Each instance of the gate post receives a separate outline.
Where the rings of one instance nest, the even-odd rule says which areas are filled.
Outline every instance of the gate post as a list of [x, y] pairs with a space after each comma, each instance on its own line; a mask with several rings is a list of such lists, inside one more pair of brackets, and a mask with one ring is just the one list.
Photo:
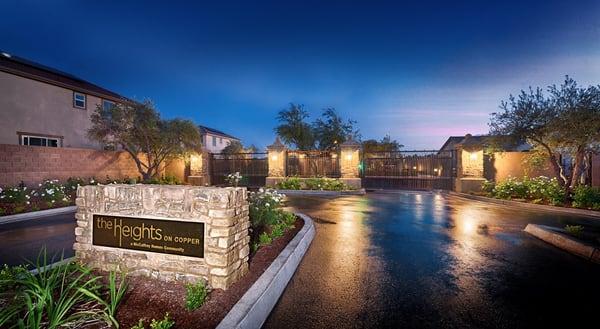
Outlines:
[[347, 140], [340, 145], [341, 150], [340, 169], [341, 177], [341, 181], [350, 186], [354, 188], [361, 188], [361, 180], [359, 175], [360, 153], [360, 143], [354, 141], [351, 135], [349, 135]]
[[463, 193], [480, 192], [482, 187], [482, 183], [485, 181], [484, 174], [484, 159], [483, 144], [474, 140], [470, 134], [467, 134], [463, 140], [455, 146], [455, 150], [457, 159], [457, 169], [455, 187], [455, 191]]
[[210, 160], [211, 154], [205, 151], [200, 152], [202, 153], [195, 153], [190, 156], [190, 174], [188, 177], [188, 182], [192, 185], [202, 186], [206, 185], [210, 185]]
[[274, 143], [267, 147], [268, 157], [268, 175], [266, 179], [266, 186], [274, 186], [285, 179], [286, 173], [287, 147], [280, 141], [279, 137], [277, 137]]

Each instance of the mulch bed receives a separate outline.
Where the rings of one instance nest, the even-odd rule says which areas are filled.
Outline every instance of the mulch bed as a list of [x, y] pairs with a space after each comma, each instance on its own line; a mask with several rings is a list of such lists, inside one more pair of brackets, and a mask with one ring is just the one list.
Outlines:
[[254, 254], [250, 256], [248, 273], [226, 291], [219, 289], [215, 289], [210, 293], [206, 302], [201, 308], [191, 312], [185, 308], [186, 290], [184, 284], [163, 282], [145, 277], [129, 277], [129, 289], [120, 306], [117, 315], [117, 319], [121, 328], [130, 328], [138, 323], [139, 319], [143, 319], [147, 327], [152, 319], [162, 319], [167, 311], [175, 323], [175, 328], [215, 328], [234, 305], [261, 275], [294, 237], [304, 224], [303, 220], [297, 218], [293, 229], [286, 232], [284, 236], [274, 240], [271, 245], [262, 247]]

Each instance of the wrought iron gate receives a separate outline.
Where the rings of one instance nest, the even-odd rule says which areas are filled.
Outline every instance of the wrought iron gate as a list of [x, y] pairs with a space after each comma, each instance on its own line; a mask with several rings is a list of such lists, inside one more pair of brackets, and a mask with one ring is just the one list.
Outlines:
[[424, 150], [423, 151], [372, 152], [363, 154], [361, 165], [362, 186], [366, 188], [381, 189], [437, 189], [452, 190], [456, 173], [456, 158], [455, 151]]
[[212, 185], [227, 185], [226, 175], [238, 172], [241, 174], [242, 178], [239, 184], [240, 186], [257, 187], [265, 186], [266, 177], [268, 176], [268, 162], [267, 153], [239, 153], [235, 154], [211, 154], [210, 169], [211, 181]]

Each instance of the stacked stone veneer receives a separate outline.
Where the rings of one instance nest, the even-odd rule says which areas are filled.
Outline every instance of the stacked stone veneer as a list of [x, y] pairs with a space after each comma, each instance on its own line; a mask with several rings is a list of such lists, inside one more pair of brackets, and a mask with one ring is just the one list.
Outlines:
[[[95, 268], [110, 270], [124, 271], [132, 275], [143, 275], [166, 281], [176, 281], [193, 282], [203, 278], [214, 288], [226, 289], [248, 271], [249, 239], [249, 223], [247, 193], [245, 188], [227, 188], [184, 186], [146, 185], [124, 185], [116, 184], [78, 187], [76, 203], [78, 207], [76, 215], [77, 225], [75, 229], [76, 241], [74, 245], [77, 259]], [[191, 257], [98, 246], [92, 244], [92, 214], [142, 217], [146, 216], [164, 219], [200, 221], [205, 223], [205, 239], [204, 258]]]

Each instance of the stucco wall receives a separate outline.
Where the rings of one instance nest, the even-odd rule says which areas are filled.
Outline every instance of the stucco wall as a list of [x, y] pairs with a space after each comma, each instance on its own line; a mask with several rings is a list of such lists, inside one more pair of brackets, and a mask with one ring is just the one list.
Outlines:
[[530, 177], [544, 176], [551, 177], [555, 176], [549, 163], [539, 168], [532, 168], [524, 163], [524, 159], [529, 155], [527, 152], [499, 152], [501, 153], [496, 153], [492, 156], [486, 156], [484, 163], [484, 175], [487, 180], [501, 181], [506, 179], [509, 177], [516, 177], [521, 178], [526, 175]]
[[73, 91], [68, 89], [25, 78], [0, 71], [0, 144], [19, 144], [17, 131], [45, 135], [63, 136], [63, 147], [92, 148], [99, 148], [99, 144], [89, 141], [86, 137], [86, 131], [91, 125], [90, 116], [102, 99], [87, 94], [86, 110], [73, 107]]

